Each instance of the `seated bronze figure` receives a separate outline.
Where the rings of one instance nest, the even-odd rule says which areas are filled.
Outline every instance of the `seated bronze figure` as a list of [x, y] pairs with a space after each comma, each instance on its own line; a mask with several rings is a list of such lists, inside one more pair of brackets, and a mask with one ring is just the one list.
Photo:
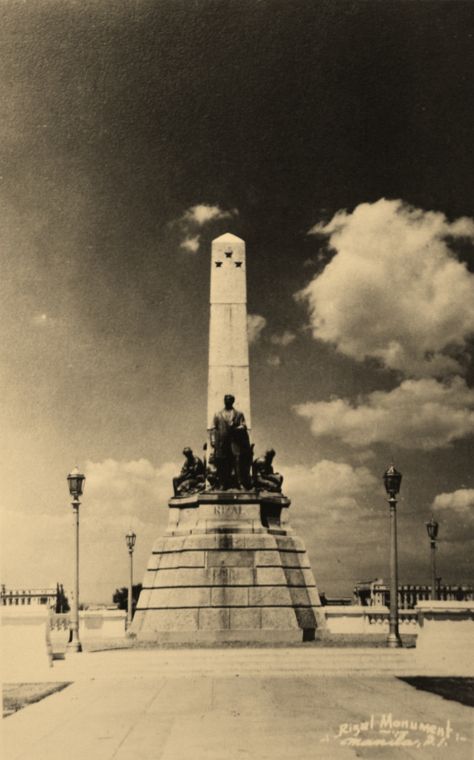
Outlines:
[[253, 485], [258, 490], [262, 490], [281, 493], [282, 488], [283, 476], [278, 473], [275, 473], [272, 464], [276, 452], [272, 449], [266, 451], [265, 455], [254, 460], [252, 467]]
[[198, 492], [203, 491], [205, 487], [205, 469], [202, 460], [198, 457], [194, 456], [192, 449], [186, 446], [183, 451], [183, 455], [185, 456], [185, 460], [179, 476], [173, 478], [174, 497], [187, 495]]

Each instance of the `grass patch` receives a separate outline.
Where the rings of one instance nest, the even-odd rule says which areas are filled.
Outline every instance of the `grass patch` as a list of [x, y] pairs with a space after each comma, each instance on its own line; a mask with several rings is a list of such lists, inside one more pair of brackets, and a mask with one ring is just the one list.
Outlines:
[[399, 679], [420, 690], [427, 691], [438, 695], [448, 700], [456, 701], [464, 705], [474, 707], [474, 678], [462, 677], [404, 677]]
[[6, 717], [28, 705], [39, 701], [54, 693], [63, 689], [69, 685], [69, 682], [53, 682], [49, 683], [29, 683], [7, 684], [3, 684], [3, 717]]

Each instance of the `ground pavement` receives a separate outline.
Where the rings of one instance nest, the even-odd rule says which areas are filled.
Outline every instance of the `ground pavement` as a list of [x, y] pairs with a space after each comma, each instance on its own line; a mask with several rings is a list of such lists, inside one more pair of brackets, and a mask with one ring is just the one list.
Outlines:
[[265, 649], [122, 650], [71, 655], [63, 662], [56, 662], [50, 680], [73, 682], [71, 686], [3, 720], [4, 759], [11, 760], [232, 760], [250, 758], [254, 760], [340, 760], [356, 757], [392, 760], [399, 758], [468, 760], [472, 758], [472, 709], [413, 688], [394, 675], [410, 672], [409, 652], [384, 650], [319, 650], [305, 647]]

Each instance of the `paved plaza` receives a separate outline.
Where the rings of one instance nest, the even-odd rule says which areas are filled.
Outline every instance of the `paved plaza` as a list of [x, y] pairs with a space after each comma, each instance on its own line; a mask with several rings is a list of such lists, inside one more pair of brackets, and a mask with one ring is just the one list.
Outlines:
[[468, 760], [472, 758], [472, 708], [413, 688], [396, 676], [411, 669], [410, 651], [366, 650], [319, 650], [304, 648], [260, 648], [131, 650], [85, 653], [55, 663], [50, 680], [73, 682], [68, 688], [3, 720], [4, 757], [13, 760], [233, 760], [244, 757], [254, 760], [305, 760], [351, 758], [442, 758]]

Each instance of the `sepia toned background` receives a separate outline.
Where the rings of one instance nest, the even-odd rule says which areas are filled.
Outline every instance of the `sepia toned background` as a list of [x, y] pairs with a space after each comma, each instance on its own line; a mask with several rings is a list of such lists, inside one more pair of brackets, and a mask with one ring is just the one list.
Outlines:
[[472, 244], [474, 238], [472, 76], [474, 63], [472, 3], [455, 2], [169, 2], [0, 2], [0, 131], [1, 246], [0, 311], [3, 549], [2, 581], [12, 587], [72, 584], [72, 527], [65, 475], [77, 463], [87, 475], [81, 518], [81, 580], [83, 601], [107, 602], [127, 577], [126, 530], [137, 532], [136, 571], [140, 577], [154, 539], [164, 528], [172, 481], [186, 444], [198, 454], [205, 439], [210, 240], [228, 230], [246, 240], [251, 347], [252, 436], [259, 453], [271, 444], [277, 451], [275, 466], [285, 477], [284, 490], [292, 500], [293, 525], [306, 542], [319, 588], [329, 595], [349, 595], [356, 580], [388, 576], [388, 514], [381, 476], [392, 459], [403, 474], [399, 514], [401, 582], [429, 583], [429, 548], [424, 523], [433, 513], [440, 522], [438, 572], [446, 583], [472, 582], [474, 481], [472, 476], [474, 298]]

